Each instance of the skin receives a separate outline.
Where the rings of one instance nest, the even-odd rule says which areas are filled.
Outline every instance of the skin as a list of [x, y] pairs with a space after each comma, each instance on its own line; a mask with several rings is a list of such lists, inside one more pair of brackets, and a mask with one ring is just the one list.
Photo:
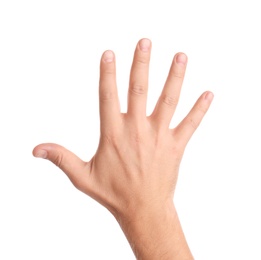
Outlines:
[[151, 42], [147, 39], [141, 39], [137, 44], [131, 69], [128, 96], [128, 108], [127, 113], [121, 113], [116, 84], [116, 76], [115, 57], [113, 51], [106, 51], [102, 56], [100, 66], [99, 98], [100, 106], [100, 140], [98, 148], [92, 159], [88, 162], [84, 162], [74, 154], [63, 147], [56, 144], [47, 143], [36, 146], [33, 151], [33, 156], [48, 159], [64, 171], [76, 188], [90, 196], [108, 209], [114, 216], [120, 225], [137, 259], [153, 260], [157, 259], [193, 259], [182, 230], [173, 200], [180, 164], [186, 145], [200, 123], [208, 109], [213, 98], [213, 94], [207, 91], [201, 95], [189, 113], [174, 129], [170, 129], [169, 125], [177, 106], [188, 59], [184, 53], [177, 53], [174, 57], [166, 82], [153, 112], [150, 116], [146, 116], [146, 105], [148, 86], [148, 77], [151, 48]]

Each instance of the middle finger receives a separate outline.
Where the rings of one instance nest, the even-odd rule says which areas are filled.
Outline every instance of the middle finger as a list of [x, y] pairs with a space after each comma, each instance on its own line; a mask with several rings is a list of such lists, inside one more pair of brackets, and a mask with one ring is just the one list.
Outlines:
[[149, 63], [150, 59], [151, 43], [149, 39], [143, 39], [138, 42], [134, 55], [134, 57], [130, 75], [129, 89], [128, 94], [128, 113], [131, 117], [138, 118], [142, 118], [146, 117], [146, 103], [147, 99], [148, 81]]

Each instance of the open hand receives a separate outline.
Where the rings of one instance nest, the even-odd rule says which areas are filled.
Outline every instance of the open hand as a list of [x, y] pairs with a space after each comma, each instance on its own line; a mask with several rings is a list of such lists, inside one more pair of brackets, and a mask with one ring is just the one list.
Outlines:
[[180, 164], [185, 147], [210, 106], [213, 96], [212, 92], [206, 92], [201, 95], [189, 113], [176, 128], [170, 130], [169, 125], [178, 103], [188, 57], [182, 53], [177, 53], [174, 58], [164, 87], [153, 112], [150, 116], [146, 116], [146, 105], [148, 86], [148, 77], [151, 48], [151, 42], [147, 39], [141, 39], [137, 45], [130, 74], [128, 97], [128, 106], [127, 113], [121, 113], [116, 84], [116, 76], [115, 57], [112, 51], [107, 51], [102, 55], [100, 66], [99, 100], [100, 104], [100, 140], [98, 148], [92, 159], [88, 162], [84, 162], [71, 152], [56, 144], [43, 144], [36, 146], [33, 152], [34, 156], [45, 158], [51, 161], [65, 172], [75, 187], [95, 199], [112, 212], [119, 222], [144, 210], [158, 209], [164, 205], [172, 203]]

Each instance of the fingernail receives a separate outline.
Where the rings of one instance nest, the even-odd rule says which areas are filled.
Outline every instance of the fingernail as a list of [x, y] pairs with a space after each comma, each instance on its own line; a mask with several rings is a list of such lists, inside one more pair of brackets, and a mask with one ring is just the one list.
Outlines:
[[36, 152], [38, 153], [35, 154], [35, 157], [45, 159], [47, 158], [47, 152], [44, 150], [40, 150]]
[[149, 51], [151, 44], [150, 40], [148, 39], [142, 39], [139, 44], [140, 49], [145, 52]]
[[179, 53], [176, 58], [176, 62], [180, 64], [184, 64], [185, 65], [187, 61], [187, 58], [185, 54], [181, 53]]
[[211, 102], [214, 96], [212, 92], [207, 92], [205, 96], [205, 99]]
[[106, 51], [104, 54], [103, 61], [104, 59], [104, 62], [108, 63], [113, 62], [114, 58], [114, 55], [112, 51]]

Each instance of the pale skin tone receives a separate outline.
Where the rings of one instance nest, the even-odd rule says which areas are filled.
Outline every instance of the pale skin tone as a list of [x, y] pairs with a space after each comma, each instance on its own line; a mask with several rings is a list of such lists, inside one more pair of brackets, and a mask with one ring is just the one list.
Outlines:
[[169, 128], [170, 122], [177, 106], [188, 59], [184, 53], [178, 53], [174, 56], [166, 82], [153, 112], [150, 116], [146, 116], [146, 105], [148, 86], [148, 77], [151, 43], [149, 39], [142, 39], [137, 44], [131, 69], [128, 96], [128, 104], [127, 113], [121, 113], [117, 91], [115, 57], [113, 51], [106, 51], [102, 56], [100, 66], [99, 98], [100, 106], [100, 140], [98, 148], [92, 159], [88, 162], [83, 161], [71, 152], [56, 144], [41, 144], [34, 148], [33, 152], [34, 156], [50, 160], [64, 171], [76, 188], [90, 196], [104, 206], [114, 215], [130, 244], [137, 259], [151, 260], [166, 259], [174, 260], [193, 259], [182, 230], [173, 200], [180, 164], [186, 145], [200, 123], [208, 109], [213, 98], [213, 94], [208, 91], [202, 94], [188, 114], [173, 130]]

